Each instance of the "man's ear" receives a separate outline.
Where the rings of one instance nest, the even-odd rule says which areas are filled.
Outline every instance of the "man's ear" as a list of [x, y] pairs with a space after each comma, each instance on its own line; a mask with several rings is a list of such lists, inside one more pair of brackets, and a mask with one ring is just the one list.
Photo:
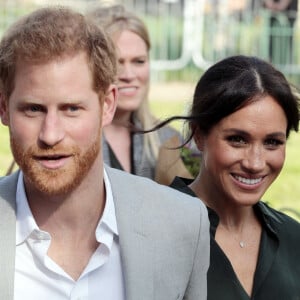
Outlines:
[[2, 124], [8, 126], [9, 122], [8, 104], [3, 94], [3, 93], [0, 92], [0, 116]]
[[117, 104], [118, 93], [116, 85], [112, 84], [111, 84], [107, 90], [104, 96], [103, 105], [102, 124], [102, 126], [106, 126], [106, 125], [110, 124], [114, 116], [116, 110]]

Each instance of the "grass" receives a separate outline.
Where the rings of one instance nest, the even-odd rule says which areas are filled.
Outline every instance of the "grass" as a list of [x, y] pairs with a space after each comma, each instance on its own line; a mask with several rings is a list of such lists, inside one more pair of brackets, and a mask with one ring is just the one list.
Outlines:
[[[300, 212], [300, 186], [299, 182], [300, 168], [300, 161], [298, 158], [298, 152], [300, 148], [300, 143], [299, 134], [292, 134], [287, 143], [287, 155], [284, 167], [280, 175], [262, 198], [273, 207], [279, 209], [288, 208]], [[179, 100], [170, 101], [170, 99], [164, 100], [158, 100], [155, 98], [150, 102], [152, 111], [158, 118], [163, 119], [169, 116], [177, 114], [184, 114], [187, 110], [187, 102]], [[10, 152], [8, 132], [7, 128], [0, 124], [0, 175], [4, 175], [12, 160], [12, 156]], [[181, 123], [177, 123], [173, 126], [180, 130]], [[287, 210], [285, 211], [292, 216], [296, 216]]]

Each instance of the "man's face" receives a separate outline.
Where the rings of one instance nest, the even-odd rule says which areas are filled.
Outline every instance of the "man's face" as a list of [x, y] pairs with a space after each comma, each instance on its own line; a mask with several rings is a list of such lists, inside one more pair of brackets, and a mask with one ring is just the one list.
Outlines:
[[101, 171], [101, 159], [100, 146], [102, 126], [110, 122], [113, 112], [114, 88], [110, 88], [107, 95], [103, 96], [104, 106], [100, 103], [98, 93], [92, 89], [92, 76], [84, 53], [80, 53], [73, 56], [67, 56], [42, 64], [25, 63], [19, 62], [17, 65], [14, 89], [8, 101], [8, 106], [2, 109], [2, 122], [9, 126], [12, 152], [16, 161], [24, 173], [24, 178], [27, 188], [51, 195], [56, 195], [68, 193], [81, 183], [87, 174], [96, 170]]

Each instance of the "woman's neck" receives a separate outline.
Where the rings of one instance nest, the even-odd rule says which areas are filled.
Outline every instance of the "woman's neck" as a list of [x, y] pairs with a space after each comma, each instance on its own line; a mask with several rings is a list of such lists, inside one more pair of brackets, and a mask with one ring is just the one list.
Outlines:
[[121, 123], [124, 127], [124, 125], [128, 125], [131, 121], [133, 112], [132, 114], [132, 112], [116, 110], [114, 117], [112, 121], [112, 124], [118, 124], [120, 126]]
[[233, 201], [222, 196], [217, 192], [215, 187], [209, 186], [209, 183], [203, 181], [199, 175], [189, 186], [191, 188], [198, 198], [202, 200], [207, 206], [216, 212], [220, 220], [220, 224], [223, 224], [224, 227], [232, 228], [233, 227], [238, 228], [242, 226], [248, 220], [252, 220], [256, 219], [252, 205], [242, 205]]

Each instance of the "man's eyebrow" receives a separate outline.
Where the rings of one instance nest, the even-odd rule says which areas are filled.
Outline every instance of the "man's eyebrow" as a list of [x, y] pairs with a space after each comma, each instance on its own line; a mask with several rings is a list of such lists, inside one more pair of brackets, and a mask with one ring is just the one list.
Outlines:
[[20, 100], [18, 103], [17, 101], [17, 105], [18, 107], [25, 106], [35, 105], [44, 106], [44, 103], [41, 101], [37, 101], [30, 99], [24, 99]]

